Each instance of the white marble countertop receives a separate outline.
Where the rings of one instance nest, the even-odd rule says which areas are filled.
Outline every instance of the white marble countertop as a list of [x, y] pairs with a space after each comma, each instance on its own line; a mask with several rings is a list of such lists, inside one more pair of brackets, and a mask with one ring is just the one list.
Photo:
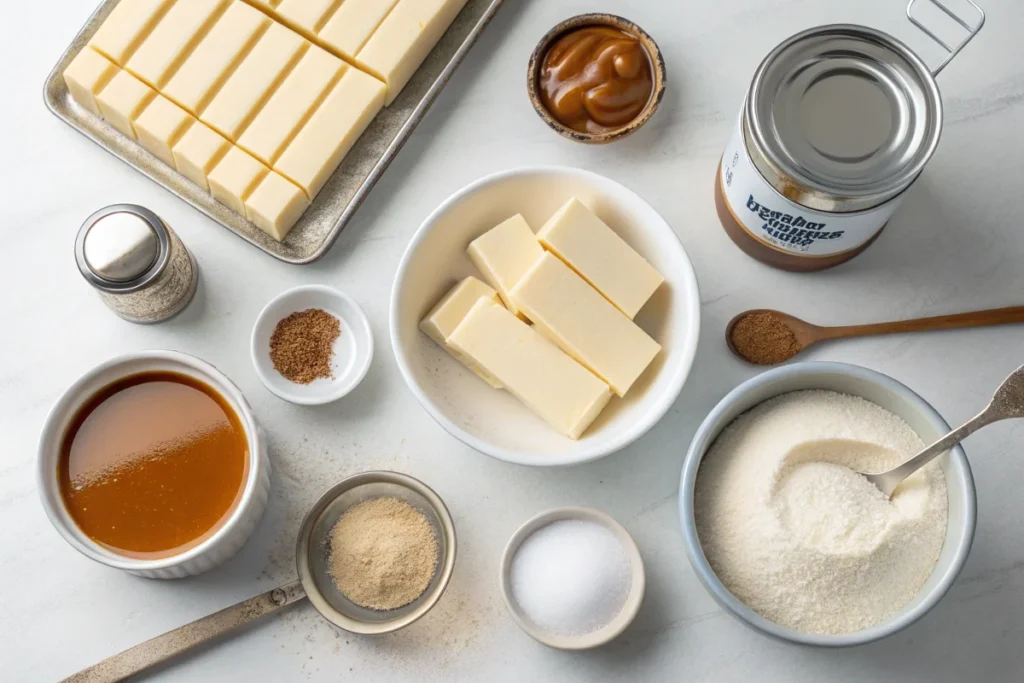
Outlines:
[[[747, 307], [779, 307], [820, 323], [868, 321], [1024, 303], [1024, 241], [1020, 200], [1024, 177], [1024, 67], [1020, 58], [1024, 5], [1017, 0], [982, 0], [990, 19], [980, 36], [941, 76], [947, 123], [938, 152], [881, 239], [863, 255], [836, 270], [814, 275], [791, 275], [754, 263], [733, 246], [718, 224], [711, 199], [714, 170], [752, 72], [763, 54], [793, 32], [822, 23], [856, 22], [891, 31], [935, 62], [940, 54], [905, 21], [903, 0], [735, 0], [728, 2], [593, 0], [509, 0], [331, 252], [306, 268], [283, 264], [255, 250], [49, 115], [40, 98], [43, 79], [90, 12], [91, 2], [15, 2], [0, 25], [2, 106], [0, 346], [0, 592], [0, 680], [56, 680], [136, 643], [294, 578], [293, 537], [306, 508], [330, 483], [363, 469], [392, 468], [420, 477], [444, 496], [457, 522], [460, 550], [453, 583], [433, 613], [403, 632], [371, 640], [334, 630], [304, 603], [157, 673], [157, 680], [614, 681], [1024, 680], [1024, 424], [1000, 423], [967, 440], [979, 491], [979, 522], [972, 556], [950, 594], [922, 621], [882, 643], [843, 652], [788, 647], [752, 633], [719, 609], [696, 580], [684, 555], [677, 517], [676, 486], [686, 445], [703, 416], [733, 386], [757, 372], [729, 357], [721, 339], [726, 320]], [[693, 261], [703, 295], [703, 333], [694, 371], [674, 407], [648, 435], [623, 452], [591, 465], [553, 471], [512, 466], [478, 455], [449, 436], [422, 411], [398, 374], [386, 334], [390, 282], [407, 241], [426, 214], [462, 185], [493, 171], [540, 162], [585, 167], [621, 181], [649, 200], [674, 226]], [[199, 578], [168, 582], [139, 579], [95, 564], [71, 549], [51, 528], [38, 501], [34, 475], [36, 438], [49, 405], [80, 373], [114, 354], [146, 348], [182, 349], [216, 364], [243, 388], [269, 435], [274, 469], [272, 501], [255, 535], [234, 560]], [[633, 533], [646, 559], [649, 592], [636, 623], [613, 646], [580, 655], [550, 651], [527, 638], [503, 611], [495, 576], [502, 547], [517, 525], [543, 508], [586, 503], [611, 513]], [[653, 34], [665, 52], [670, 82], [667, 98], [654, 120], [634, 137], [607, 147], [586, 147], [561, 140], [536, 119], [524, 93], [525, 62], [537, 39], [560, 18], [599, 9], [627, 15]], [[257, 312], [276, 293], [301, 283], [326, 283], [348, 292], [366, 308], [378, 348], [367, 380], [353, 395], [331, 406], [309, 409], [286, 404], [263, 389], [250, 364], [247, 339]], [[72, 261], [72, 240], [82, 220], [95, 209], [114, 202], [139, 202], [165, 217], [196, 255], [203, 275], [198, 297], [181, 317], [156, 327], [135, 326], [115, 318], [81, 278]], [[921, 393], [951, 422], [963, 421], [981, 407], [998, 382], [1024, 360], [1024, 329], [1017, 327], [874, 339], [824, 346], [808, 357], [848, 361], [886, 372]]]

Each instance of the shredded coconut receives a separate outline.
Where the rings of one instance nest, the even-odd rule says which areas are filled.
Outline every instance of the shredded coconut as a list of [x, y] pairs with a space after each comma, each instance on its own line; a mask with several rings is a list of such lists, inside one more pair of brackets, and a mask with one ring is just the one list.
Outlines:
[[948, 517], [945, 480], [937, 462], [930, 463], [904, 482], [890, 501], [858, 471], [883, 471], [907, 459], [925, 445], [904, 420], [867, 400], [834, 392], [814, 390], [789, 393], [764, 402], [739, 417], [723, 431], [704, 458], [696, 482], [695, 515], [702, 548], [716, 574], [735, 596], [767, 619], [802, 632], [822, 634], [849, 633], [887, 620], [911, 601], [932, 572], [944, 542]]

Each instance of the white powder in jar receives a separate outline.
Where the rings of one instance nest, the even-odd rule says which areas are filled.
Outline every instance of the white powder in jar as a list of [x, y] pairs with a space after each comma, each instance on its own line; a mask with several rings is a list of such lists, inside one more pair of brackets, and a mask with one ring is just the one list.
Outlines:
[[764, 402], [737, 418], [722, 432], [703, 459], [696, 482], [695, 513], [699, 539], [709, 563], [730, 592], [756, 612], [777, 623], [809, 634], [846, 634], [887, 620], [910, 602], [932, 572], [943, 544], [948, 520], [945, 479], [937, 462], [932, 462], [907, 479], [890, 500], [856, 471], [883, 471], [900, 463], [925, 446], [905, 420], [864, 399], [834, 392], [814, 390], [789, 393]]

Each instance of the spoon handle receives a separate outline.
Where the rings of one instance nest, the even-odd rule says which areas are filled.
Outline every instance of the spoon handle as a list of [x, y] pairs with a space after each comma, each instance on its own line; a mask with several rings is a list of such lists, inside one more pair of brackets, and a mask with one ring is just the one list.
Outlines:
[[819, 328], [822, 339], [833, 339], [886, 334], [965, 328], [1015, 323], [1024, 323], [1024, 306], [1010, 307], [907, 320], [859, 325], [824, 327]]
[[197, 620], [149, 640], [110, 657], [65, 679], [63, 683], [112, 683], [125, 680], [201, 644], [206, 643], [238, 627], [272, 613], [304, 597], [305, 593], [300, 582], [295, 581], [239, 603]]

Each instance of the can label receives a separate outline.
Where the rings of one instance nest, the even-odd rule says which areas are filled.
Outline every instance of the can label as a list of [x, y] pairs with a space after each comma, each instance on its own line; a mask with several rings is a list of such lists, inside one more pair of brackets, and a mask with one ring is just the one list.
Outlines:
[[736, 128], [722, 158], [720, 181], [722, 194], [734, 219], [750, 236], [769, 247], [782, 252], [800, 256], [817, 257], [831, 256], [856, 249], [874, 237], [894, 213], [900, 202], [902, 194], [881, 205], [865, 211], [853, 213], [826, 213], [807, 208], [786, 198], [764, 179], [749, 156], [744, 139], [741, 113]]

